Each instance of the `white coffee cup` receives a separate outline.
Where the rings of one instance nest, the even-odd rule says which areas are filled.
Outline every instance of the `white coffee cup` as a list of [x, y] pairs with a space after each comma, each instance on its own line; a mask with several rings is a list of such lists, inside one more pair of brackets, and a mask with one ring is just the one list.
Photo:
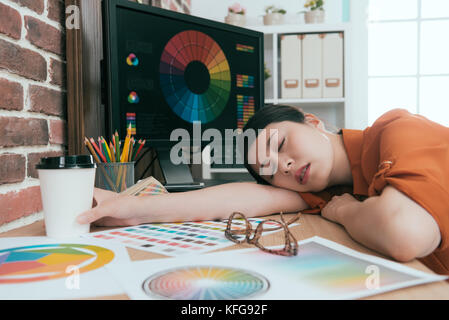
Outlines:
[[40, 162], [36, 167], [39, 176], [46, 232], [47, 236], [53, 238], [63, 238], [74, 237], [90, 232], [90, 224], [79, 224], [76, 220], [77, 216], [83, 212], [88, 210], [92, 207], [94, 186], [96, 165], [93, 161], [92, 156], [84, 155], [73, 156], [42, 158]]

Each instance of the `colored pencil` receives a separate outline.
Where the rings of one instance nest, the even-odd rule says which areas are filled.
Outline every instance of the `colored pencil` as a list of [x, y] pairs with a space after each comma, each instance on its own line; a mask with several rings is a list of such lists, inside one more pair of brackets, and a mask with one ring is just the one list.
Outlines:
[[[114, 185], [113, 181], [111, 179], [108, 175], [104, 167], [100, 165], [98, 167], [105, 178], [107, 183], [108, 184], [110, 189], [115, 191], [116, 193], [117, 191], [117, 190]], [[85, 137], [85, 144], [92, 155], [94, 159], [97, 163], [100, 163], [101, 162], [96, 153], [92, 145], [87, 137]]]
[[111, 160], [112, 163], [112, 159], [111, 152], [105, 139], [103, 138], [105, 137], [101, 137], [103, 144], [104, 145], [108, 155], [109, 155], [109, 157]]
[[138, 156], [145, 144], [146, 140], [144, 140], [140, 142], [139, 141], [140, 145], [138, 149], [133, 158], [135, 160], [136, 160]]
[[100, 137], [98, 137], [98, 144], [100, 152], [104, 155], [105, 155], [104, 152]]
[[93, 138], [90, 138], [90, 141], [92, 145], [97, 152], [100, 157], [101, 158], [103, 162], [107, 162], [106, 158], [104, 156], [101, 152], [99, 148], [96, 144]]
[[135, 160], [135, 156], [140, 146], [141, 142], [141, 140], [137, 141], [134, 149], [133, 150], [131, 158], [131, 161], [134, 161]]
[[110, 146], [112, 161], [113, 162], [115, 163], [116, 162], [115, 153], [115, 148], [113, 144], [112, 143], [111, 141], [109, 145], [110, 145]]
[[118, 135], [118, 132], [116, 131], [114, 136], [115, 140], [116, 154], [116, 161], [119, 162], [120, 160], [120, 143]]
[[101, 144], [103, 147], [104, 152], [107, 162], [110, 163], [111, 161], [110, 157], [109, 157], [107, 144], [105, 143], [104, 139], [99, 141], [101, 142]]
[[84, 141], [86, 146], [96, 162], [96, 163], [100, 163], [101, 162], [92, 146], [87, 137], [85, 137], [85, 141]]
[[134, 138], [131, 138], [131, 140], [128, 156], [127, 162], [133, 161], [132, 160], [132, 156], [135, 142]]
[[123, 150], [121, 158], [121, 162], [127, 162], [127, 156], [129, 151], [129, 147], [131, 135], [131, 124], [127, 130], [127, 135], [125, 139], [125, 143], [123, 147]]

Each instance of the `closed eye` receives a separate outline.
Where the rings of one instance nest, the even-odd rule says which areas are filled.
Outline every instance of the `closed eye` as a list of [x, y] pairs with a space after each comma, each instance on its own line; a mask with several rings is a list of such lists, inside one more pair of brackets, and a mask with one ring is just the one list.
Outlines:
[[282, 147], [283, 146], [285, 141], [285, 137], [284, 137], [278, 149], [278, 151], [281, 151]]

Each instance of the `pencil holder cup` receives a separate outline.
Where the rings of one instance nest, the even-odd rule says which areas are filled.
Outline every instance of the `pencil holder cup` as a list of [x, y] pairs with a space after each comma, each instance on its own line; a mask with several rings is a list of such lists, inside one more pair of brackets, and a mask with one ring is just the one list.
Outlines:
[[134, 166], [135, 162], [127, 162], [123, 163], [119, 162], [114, 162], [112, 163], [97, 163], [97, 169], [95, 179], [95, 187], [116, 192], [119, 193], [134, 185]]

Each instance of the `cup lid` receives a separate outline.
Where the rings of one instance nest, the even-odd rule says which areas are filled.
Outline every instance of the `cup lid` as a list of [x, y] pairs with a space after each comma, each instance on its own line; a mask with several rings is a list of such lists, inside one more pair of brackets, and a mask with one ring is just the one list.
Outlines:
[[39, 163], [36, 165], [36, 169], [70, 169], [77, 168], [81, 169], [90, 168], [96, 168], [96, 164], [95, 164], [91, 155], [75, 155], [71, 156], [51, 157], [41, 158]]

